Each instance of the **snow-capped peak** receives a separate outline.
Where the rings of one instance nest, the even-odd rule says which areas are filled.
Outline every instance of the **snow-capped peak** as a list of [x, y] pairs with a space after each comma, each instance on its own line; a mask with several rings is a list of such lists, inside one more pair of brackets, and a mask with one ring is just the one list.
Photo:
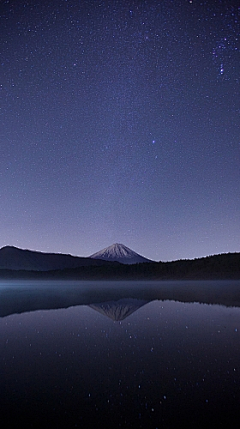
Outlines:
[[112, 261], [117, 261], [126, 264], [131, 264], [145, 262], [150, 262], [150, 260], [142, 256], [130, 249], [126, 246], [122, 244], [116, 243], [90, 256], [92, 258], [96, 259], [100, 259]]

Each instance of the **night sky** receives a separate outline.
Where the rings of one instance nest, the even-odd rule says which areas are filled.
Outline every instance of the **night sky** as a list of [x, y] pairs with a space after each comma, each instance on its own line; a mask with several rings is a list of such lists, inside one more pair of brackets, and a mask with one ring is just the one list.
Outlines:
[[84, 1], [68, 0], [35, 1], [1, 0], [0, 13], [0, 246], [9, 245], [48, 252], [70, 253], [74, 255], [87, 256], [116, 242], [122, 243], [148, 258], [165, 261], [183, 258], [194, 258], [212, 254], [239, 251], [240, 235], [240, 60], [240, 9], [238, 1], [162, 0], [131, 1], [115, 0]]

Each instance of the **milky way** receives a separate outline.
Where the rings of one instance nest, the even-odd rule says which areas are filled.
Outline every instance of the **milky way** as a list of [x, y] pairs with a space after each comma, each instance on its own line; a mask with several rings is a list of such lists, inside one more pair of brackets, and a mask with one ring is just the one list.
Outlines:
[[184, 0], [172, 1], [76, 1], [72, 0], [32, 1], [7, 0], [0, 3], [0, 191], [1, 203], [0, 226], [0, 247], [10, 244], [18, 247], [86, 256], [117, 242], [123, 243], [146, 257], [157, 260], [171, 260], [181, 258], [192, 258], [217, 253], [239, 251], [240, 199], [239, 151], [240, 127], [239, 109], [240, 91], [239, 27], [240, 11], [237, 2]]

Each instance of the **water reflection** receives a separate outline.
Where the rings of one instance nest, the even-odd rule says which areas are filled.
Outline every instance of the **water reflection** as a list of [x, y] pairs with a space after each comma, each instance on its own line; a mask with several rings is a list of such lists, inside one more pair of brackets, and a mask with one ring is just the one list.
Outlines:
[[123, 320], [129, 316], [140, 308], [148, 303], [148, 302], [149, 301], [130, 298], [126, 299], [125, 297], [125, 299], [121, 299], [117, 301], [111, 301], [100, 303], [94, 304], [90, 304], [89, 307], [93, 309], [115, 321], [119, 321]]
[[[2, 421], [7, 420], [7, 427], [25, 427], [88, 428], [101, 426], [105, 428], [160, 428], [193, 427], [201, 428], [207, 425], [213, 427], [239, 427], [240, 375], [239, 359], [240, 351], [240, 309], [195, 303], [187, 303], [156, 299], [147, 301], [146, 297], [153, 298], [153, 291], [135, 290], [135, 297], [123, 298], [126, 292], [85, 290], [78, 297], [81, 305], [67, 306], [76, 300], [73, 284], [72, 289], [62, 295], [48, 289], [48, 297], [55, 295], [59, 300], [56, 306], [65, 304], [68, 308], [32, 311], [0, 318], [0, 404]], [[18, 289], [19, 308], [27, 308], [25, 292]], [[37, 305], [30, 295], [28, 303]]]
[[32, 281], [20, 282], [14, 282], [0, 282], [0, 318], [15, 313], [20, 313], [38, 310], [66, 308], [78, 305], [96, 305], [100, 308], [98, 304], [109, 301], [117, 301], [121, 299], [135, 299], [142, 301], [149, 302], [155, 300], [173, 300], [183, 302], [195, 302], [240, 307], [240, 281], [183, 281], [139, 282], [73, 282], [75, 281], [66, 282], [52, 281], [48, 282]]

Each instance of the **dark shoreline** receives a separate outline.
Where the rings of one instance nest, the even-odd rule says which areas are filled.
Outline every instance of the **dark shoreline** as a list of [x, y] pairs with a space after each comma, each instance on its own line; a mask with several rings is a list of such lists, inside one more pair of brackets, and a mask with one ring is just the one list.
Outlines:
[[114, 262], [101, 264], [101, 261], [97, 260], [96, 264], [90, 265], [83, 265], [73, 268], [69, 268], [50, 270], [20, 270], [0, 269], [0, 279], [29, 279], [66, 280], [70, 279], [77, 280], [207, 280], [240, 279], [240, 253], [229, 253], [225, 254], [215, 255], [192, 260], [181, 260], [169, 262], [160, 262], [144, 263], [129, 265], [122, 264]]

